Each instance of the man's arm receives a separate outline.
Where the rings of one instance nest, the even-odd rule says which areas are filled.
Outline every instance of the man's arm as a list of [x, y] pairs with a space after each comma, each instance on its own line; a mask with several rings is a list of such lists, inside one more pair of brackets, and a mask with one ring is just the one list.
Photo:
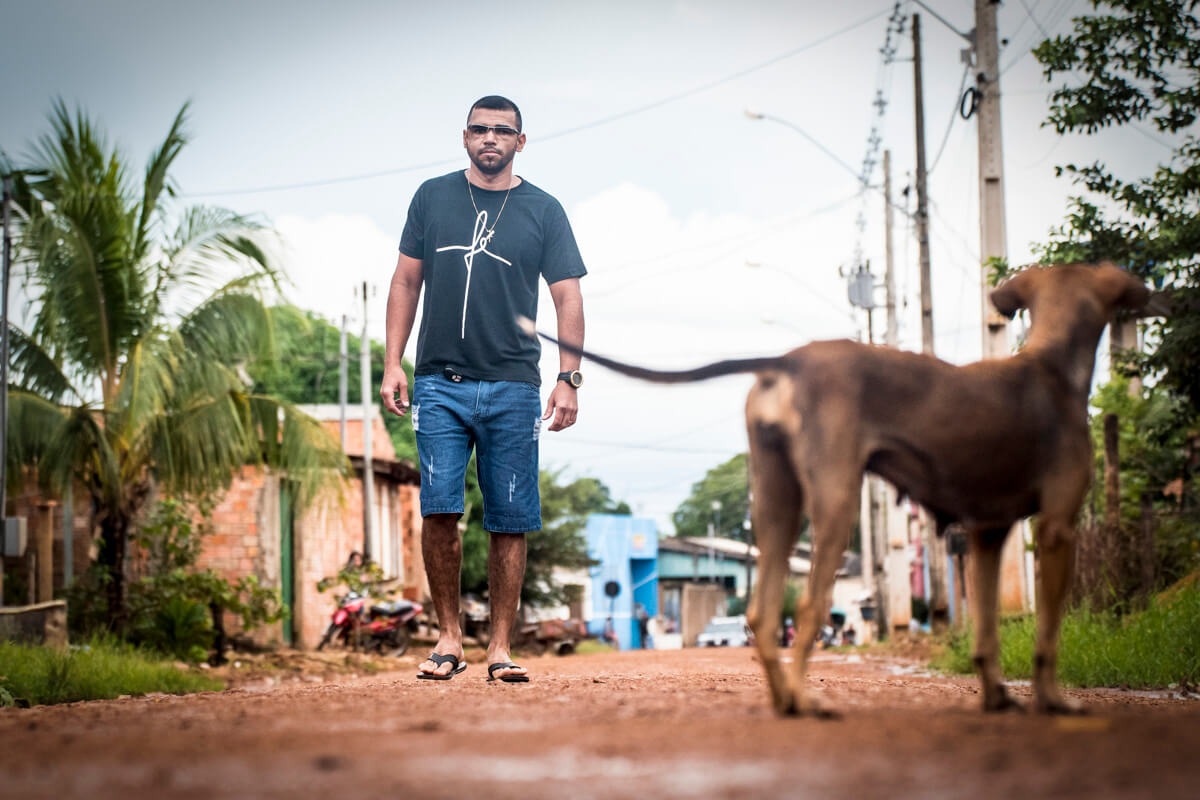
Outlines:
[[401, 361], [413, 326], [423, 278], [423, 264], [421, 260], [400, 253], [390, 286], [386, 312], [386, 331], [385, 362], [380, 394], [385, 409], [397, 415], [403, 416], [409, 405], [409, 390], [406, 376]]
[[[569, 278], [550, 284], [549, 288], [556, 310], [558, 339], [582, 348], [584, 337], [584, 320], [582, 296], [579, 278]], [[548, 399], [543, 419], [552, 419], [548, 430], [557, 431], [569, 427], [575, 423], [578, 411], [577, 390], [563, 381], [556, 381]], [[578, 370], [581, 360], [579, 356], [559, 349], [560, 371]]]

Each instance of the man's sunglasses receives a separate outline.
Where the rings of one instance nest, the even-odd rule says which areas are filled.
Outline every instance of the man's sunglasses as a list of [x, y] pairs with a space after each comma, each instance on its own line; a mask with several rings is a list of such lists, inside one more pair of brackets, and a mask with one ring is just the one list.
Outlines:
[[472, 124], [467, 126], [467, 131], [474, 136], [481, 136], [486, 135], [489, 131], [493, 132], [500, 137], [516, 137], [521, 132], [514, 128], [504, 125], [492, 126], [477, 124]]

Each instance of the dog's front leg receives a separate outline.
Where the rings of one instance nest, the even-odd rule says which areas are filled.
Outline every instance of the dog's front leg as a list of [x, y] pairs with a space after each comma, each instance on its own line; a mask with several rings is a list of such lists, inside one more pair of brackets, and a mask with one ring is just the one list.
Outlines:
[[1000, 711], [1022, 708], [1010, 695], [1004, 684], [999, 662], [998, 605], [998, 586], [1003, 544], [1009, 529], [986, 529], [970, 528], [968, 532], [970, 550], [968, 561], [970, 572], [970, 602], [974, 625], [975, 644], [973, 660], [981, 681], [984, 711]]
[[1057, 682], [1057, 655], [1060, 627], [1073, 570], [1075, 539], [1075, 529], [1070, 520], [1043, 514], [1037, 532], [1038, 582], [1039, 596], [1033, 678], [1036, 709], [1040, 713], [1061, 714], [1085, 713], [1081, 704], [1063, 696]]
[[750, 450], [750, 486], [752, 493], [752, 522], [759, 554], [757, 581], [747, 614], [749, 624], [754, 633], [756, 647], [770, 690], [772, 705], [779, 714], [793, 713], [795, 705], [793, 691], [780, 662], [779, 631], [785, 585], [789, 574], [789, 558], [800, 530], [804, 494], [794, 475], [787, 454], [780, 446], [780, 437], [772, 428], [753, 424], [749, 426]]

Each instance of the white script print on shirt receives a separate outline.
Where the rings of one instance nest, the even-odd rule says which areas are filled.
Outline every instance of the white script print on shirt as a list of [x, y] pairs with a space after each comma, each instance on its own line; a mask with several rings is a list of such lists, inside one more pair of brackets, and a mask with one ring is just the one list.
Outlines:
[[476, 255], [481, 253], [508, 266], [512, 266], [511, 262], [486, 249], [495, 233], [494, 226], [490, 231], [487, 227], [487, 210], [480, 210], [477, 215], [471, 244], [466, 246], [448, 246], [437, 248], [437, 252], [460, 250], [464, 251], [463, 258], [467, 274], [464, 292], [461, 329], [461, 338], [465, 339], [465, 327], [473, 263]]

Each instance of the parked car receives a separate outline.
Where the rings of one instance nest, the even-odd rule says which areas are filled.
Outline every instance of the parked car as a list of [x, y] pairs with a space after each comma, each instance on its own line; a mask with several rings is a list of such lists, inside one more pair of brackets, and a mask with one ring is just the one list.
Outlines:
[[721, 616], [712, 618], [703, 631], [697, 638], [696, 645], [700, 647], [728, 646], [733, 647], [740, 647], [749, 645], [752, 640], [752, 635], [745, 616]]

